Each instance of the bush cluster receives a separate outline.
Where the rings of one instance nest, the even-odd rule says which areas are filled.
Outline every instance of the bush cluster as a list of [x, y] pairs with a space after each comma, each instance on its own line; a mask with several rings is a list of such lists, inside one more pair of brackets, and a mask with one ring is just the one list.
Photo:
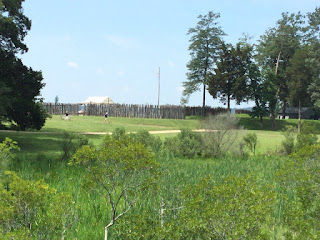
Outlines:
[[302, 128], [300, 133], [298, 133], [296, 128], [292, 126], [288, 126], [283, 132], [285, 139], [282, 143], [284, 153], [288, 154], [288, 155], [292, 153], [297, 152], [307, 146], [311, 146], [316, 144], [318, 140], [318, 138], [316, 134], [318, 131], [317, 125], [312, 122], [305, 122], [302, 124]]
[[181, 129], [181, 133], [179, 133], [176, 137], [170, 138], [165, 140], [164, 147], [167, 151], [177, 157], [186, 157], [190, 158], [202, 156], [205, 157], [218, 157], [227, 154], [234, 146], [239, 133], [239, 129], [237, 127], [237, 119], [233, 116], [229, 114], [223, 114], [225, 115], [210, 116], [206, 119], [202, 121], [202, 128], [206, 130], [200, 133], [191, 132], [193, 131], [186, 129]]
[[82, 135], [72, 133], [64, 132], [61, 144], [62, 150], [62, 154], [61, 159], [64, 160], [69, 160], [72, 155], [82, 146], [87, 145], [89, 141], [88, 138]]

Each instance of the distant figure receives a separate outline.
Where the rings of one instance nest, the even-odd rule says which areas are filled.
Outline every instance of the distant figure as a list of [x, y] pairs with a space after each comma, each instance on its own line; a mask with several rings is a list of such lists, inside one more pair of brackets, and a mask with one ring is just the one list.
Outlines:
[[66, 111], [65, 116], [65, 120], [69, 120], [69, 115], [68, 111]]
[[107, 122], [108, 114], [108, 112], [106, 112], [104, 116], [105, 118], [104, 117], [104, 122]]

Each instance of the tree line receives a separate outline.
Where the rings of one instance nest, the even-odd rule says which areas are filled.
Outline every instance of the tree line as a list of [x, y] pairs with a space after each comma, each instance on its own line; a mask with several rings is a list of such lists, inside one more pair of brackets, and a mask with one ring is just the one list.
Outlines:
[[189, 49], [191, 58], [187, 65], [187, 79], [183, 84], [184, 89], [181, 103], [185, 104], [192, 93], [203, 88], [203, 110], [205, 105], [205, 91], [209, 92], [212, 97], [221, 101], [230, 109], [230, 101], [235, 100], [237, 104], [251, 100], [255, 102], [252, 113], [252, 117], [259, 117], [262, 122], [262, 117], [270, 114], [274, 128], [276, 111], [281, 106], [284, 117], [286, 113], [286, 106], [299, 107], [299, 132], [301, 127], [301, 106], [308, 106], [318, 110], [320, 106], [320, 37], [319, 33], [320, 25], [320, 8], [317, 7], [314, 11], [306, 14], [285, 12], [272, 28], [268, 29], [260, 38], [257, 43], [250, 43], [250, 37], [245, 36], [234, 44], [225, 42], [223, 38], [226, 34], [219, 25], [218, 20], [221, 14], [210, 12], [206, 15], [200, 15], [196, 27], [190, 28], [187, 34], [191, 36]]

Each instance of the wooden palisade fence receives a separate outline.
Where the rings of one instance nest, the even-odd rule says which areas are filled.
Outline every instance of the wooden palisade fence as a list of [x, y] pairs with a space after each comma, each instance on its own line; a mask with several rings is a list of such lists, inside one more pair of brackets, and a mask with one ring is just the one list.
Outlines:
[[[72, 115], [79, 115], [79, 110], [82, 109], [83, 111], [83, 115], [94, 116], [104, 116], [105, 112], [108, 112], [108, 115], [112, 117], [142, 118], [154, 118], [177, 119], [185, 119], [186, 116], [201, 116], [201, 111], [202, 107], [189, 107], [173, 105], [161, 105], [159, 109], [158, 106], [154, 105], [121, 104], [112, 104], [108, 105], [104, 104], [88, 104], [84, 105], [78, 104], [65, 104], [43, 103], [43, 108], [51, 115], [63, 115], [67, 112]], [[222, 108], [214, 108], [206, 107], [206, 113], [213, 115], [226, 112], [226, 109]]]

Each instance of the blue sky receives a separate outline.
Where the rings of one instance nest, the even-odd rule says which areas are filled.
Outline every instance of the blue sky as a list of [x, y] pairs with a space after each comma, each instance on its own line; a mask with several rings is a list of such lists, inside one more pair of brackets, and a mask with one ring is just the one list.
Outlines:
[[[78, 0], [57, 0], [53, 1], [37, 0], [27, 0], [24, 4], [24, 12], [32, 21], [32, 27], [25, 41], [30, 50], [22, 56], [24, 63], [34, 69], [42, 71], [46, 85], [42, 90], [42, 95], [46, 102], [54, 102], [55, 95], [59, 97], [59, 102], [68, 103], [76, 103], [84, 101], [88, 96], [109, 96], [114, 102], [133, 104], [157, 104], [158, 96], [158, 71], [160, 66], [161, 76], [160, 104], [179, 104], [182, 90], [182, 82], [186, 80], [186, 65], [190, 58], [188, 50], [189, 38], [186, 34], [189, 28], [195, 26], [198, 20], [198, 15], [204, 15], [211, 11], [222, 14], [219, 22], [221, 27], [229, 35], [224, 38], [228, 42], [234, 43], [245, 33], [253, 37], [253, 43], [269, 28], [275, 26], [276, 21], [281, 18], [281, 12], [295, 13], [300, 11], [304, 14], [313, 11], [320, 4], [319, 0], [226, 0], [222, 1], [212, 0], [117, 0], [94, 0], [90, 1]], [[190, 98], [189, 105], [202, 105], [202, 92], [196, 92]], [[211, 96], [207, 94], [207, 105], [214, 107], [223, 105], [217, 100], [213, 100]], [[245, 103], [240, 107], [247, 107]]]

